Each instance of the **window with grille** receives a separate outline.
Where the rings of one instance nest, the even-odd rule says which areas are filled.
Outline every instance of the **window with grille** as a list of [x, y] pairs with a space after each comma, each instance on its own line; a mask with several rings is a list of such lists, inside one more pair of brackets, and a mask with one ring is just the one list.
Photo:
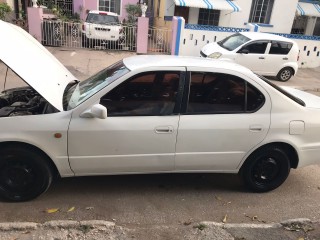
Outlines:
[[218, 26], [219, 22], [220, 12], [219, 10], [205, 9], [200, 8], [199, 12], [198, 23], [198, 24], [203, 25], [209, 25]]
[[274, 0], [253, 0], [252, 3], [250, 15], [249, 22], [254, 23], [260, 23], [269, 24], [272, 10], [274, 2]]
[[42, 4], [50, 9], [54, 8], [55, 7], [58, 9], [61, 15], [70, 16], [73, 14], [73, 1], [71, 0], [43, 0]]
[[99, 10], [104, 11], [117, 13], [119, 16], [120, 14], [121, 0], [99, 0]]

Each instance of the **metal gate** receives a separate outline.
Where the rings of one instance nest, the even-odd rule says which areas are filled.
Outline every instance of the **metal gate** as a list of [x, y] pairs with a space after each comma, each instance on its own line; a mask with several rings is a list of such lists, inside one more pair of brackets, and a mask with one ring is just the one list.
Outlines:
[[[121, 25], [121, 32], [117, 40], [113, 41], [107, 40], [109, 39], [104, 39], [102, 35], [98, 36], [94, 39], [87, 38], [83, 31], [83, 23], [65, 22], [57, 20], [43, 20], [41, 30], [42, 28], [42, 44], [46, 46], [57, 46], [71, 48], [85, 48], [104, 49], [113, 50], [134, 51], [136, 50], [137, 32], [137, 27], [134, 25]], [[86, 27], [90, 29], [90, 25]]]
[[149, 28], [148, 37], [149, 38], [148, 45], [148, 52], [155, 52], [159, 53], [170, 54], [171, 52], [171, 41], [172, 31], [171, 29], [161, 28]]

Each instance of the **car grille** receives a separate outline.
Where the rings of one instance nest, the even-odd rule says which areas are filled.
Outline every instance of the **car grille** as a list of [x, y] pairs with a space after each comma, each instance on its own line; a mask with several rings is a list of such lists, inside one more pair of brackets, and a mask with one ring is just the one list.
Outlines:
[[207, 58], [207, 55], [205, 54], [201, 51], [200, 52], [201, 57]]

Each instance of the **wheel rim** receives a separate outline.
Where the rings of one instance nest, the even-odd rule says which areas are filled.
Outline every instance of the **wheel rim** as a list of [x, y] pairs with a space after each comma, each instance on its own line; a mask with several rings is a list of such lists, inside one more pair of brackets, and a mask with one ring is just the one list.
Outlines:
[[268, 158], [264, 158], [259, 161], [258, 162], [254, 167], [252, 172], [253, 178], [258, 185], [262, 185], [269, 184], [276, 180], [279, 175], [280, 169], [280, 165], [276, 158], [269, 157]]
[[285, 70], [283, 71], [282, 71], [281, 75], [281, 79], [284, 80], [288, 80], [291, 76], [291, 71], [289, 70]]
[[3, 166], [2, 167], [1, 171], [0, 184], [1, 188], [7, 191], [14, 192], [25, 192], [32, 188], [35, 182], [36, 177], [35, 172], [31, 166], [21, 161], [7, 161], [7, 163]]

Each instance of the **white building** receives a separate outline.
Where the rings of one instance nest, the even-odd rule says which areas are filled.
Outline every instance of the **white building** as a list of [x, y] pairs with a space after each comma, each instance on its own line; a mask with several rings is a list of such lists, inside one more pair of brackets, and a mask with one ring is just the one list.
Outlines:
[[213, 25], [218, 26], [240, 28], [245, 28], [248, 23], [258, 24], [262, 28], [261, 31], [279, 33], [295, 33], [309, 35], [320, 35], [320, 7], [318, 1], [302, 0], [253, 0], [251, 1], [245, 0], [161, 0], [155, 0], [155, 17], [158, 17], [157, 25], [169, 25], [165, 22], [173, 16], [181, 16], [185, 18], [187, 24]]

